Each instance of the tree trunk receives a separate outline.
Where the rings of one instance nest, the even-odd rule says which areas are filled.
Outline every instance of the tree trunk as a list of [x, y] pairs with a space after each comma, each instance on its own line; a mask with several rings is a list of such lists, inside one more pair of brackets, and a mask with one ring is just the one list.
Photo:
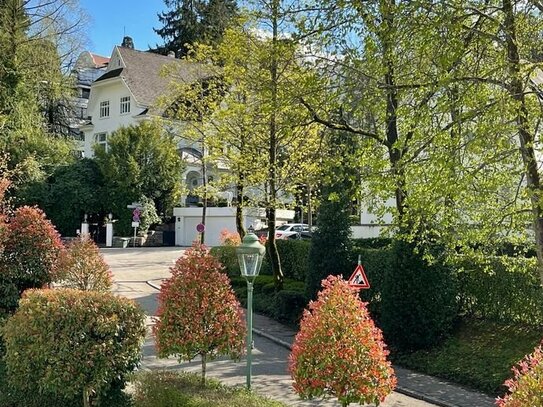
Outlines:
[[242, 183], [243, 178], [240, 175], [239, 182], [237, 186], [237, 196], [236, 219], [236, 228], [239, 235], [242, 240], [245, 235], [245, 229], [243, 223], [243, 212], [244, 202], [243, 193], [244, 187]]
[[270, 191], [268, 229], [268, 243], [267, 247], [274, 279], [276, 290], [281, 290], [283, 282], [283, 273], [281, 267], [280, 258], [277, 249], [275, 237], [276, 217], [277, 197], [276, 182], [277, 150], [278, 146], [277, 131], [278, 85], [278, 64], [277, 60], [278, 24], [278, 18], [279, 0], [272, 0], [271, 6], [272, 24], [272, 53], [270, 63], [271, 104], [271, 110], [269, 126], [269, 181]]
[[281, 266], [279, 254], [277, 248], [275, 235], [276, 219], [276, 210], [273, 206], [268, 209], [269, 216], [268, 221], [268, 240], [266, 245], [270, 261], [270, 264], [273, 271], [274, 281], [275, 287], [277, 291], [282, 289], [283, 283], [283, 278], [284, 278]]
[[83, 406], [86, 407], [90, 407], [90, 398], [91, 390], [88, 388], [84, 388], [83, 393]]
[[202, 217], [201, 222], [204, 227], [204, 231], [201, 232], [200, 239], [200, 243], [203, 244], [205, 243], [205, 227], [206, 221], [207, 203], [207, 170], [205, 158], [205, 142], [202, 138], [202, 160], [203, 192], [203, 200]]
[[516, 25], [513, 5], [511, 0], [504, 0], [503, 4], [505, 37], [506, 41], [508, 64], [508, 68], [510, 79], [508, 90], [512, 98], [517, 102], [515, 116], [520, 146], [520, 151], [525, 169], [524, 169], [532, 207], [533, 227], [535, 236], [537, 260], [538, 260], [538, 272], [541, 285], [543, 285], [543, 211], [542, 204], [543, 190], [534, 149], [535, 136], [531, 131], [528, 118], [529, 114], [526, 102], [522, 77], [521, 70], [520, 56], [517, 44], [516, 31]]
[[307, 200], [308, 198], [307, 210], [308, 214], [307, 215], [307, 222], [310, 230], [312, 230], [313, 223], [312, 210], [312, 206], [311, 193], [312, 195], [311, 183], [307, 183]]
[[384, 26], [384, 30], [381, 36], [381, 41], [383, 49], [383, 60], [385, 67], [385, 71], [384, 80], [387, 86], [386, 91], [386, 145], [388, 150], [392, 173], [395, 180], [395, 196], [396, 206], [400, 223], [405, 212], [406, 184], [404, 171], [400, 162], [404, 151], [399, 145], [399, 137], [397, 120], [398, 100], [398, 93], [395, 82], [395, 76], [393, 56], [394, 52], [393, 42], [395, 38], [394, 16], [392, 8], [395, 6], [394, 0], [387, 0], [382, 3], [381, 12]]
[[206, 384], [206, 367], [207, 357], [206, 353], [202, 353], [201, 355], [200, 353], [201, 359], [201, 382], [202, 386]]

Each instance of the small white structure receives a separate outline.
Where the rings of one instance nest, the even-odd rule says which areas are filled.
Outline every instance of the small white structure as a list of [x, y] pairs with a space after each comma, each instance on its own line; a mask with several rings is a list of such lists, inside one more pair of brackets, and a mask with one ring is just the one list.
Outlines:
[[[236, 211], [236, 207], [209, 207], [206, 209], [205, 242], [206, 246], [217, 246], [221, 244], [220, 239], [220, 232], [225, 229], [231, 232], [236, 232], [236, 223], [235, 219]], [[199, 234], [195, 227], [202, 222], [202, 207], [178, 207], [174, 209], [174, 215], [176, 219], [175, 228], [175, 242], [176, 246], [190, 246], [194, 241], [198, 239]], [[266, 218], [265, 208], [243, 208], [244, 226], [247, 228], [251, 226], [254, 228], [262, 224], [262, 219]], [[277, 219], [278, 223], [289, 221], [293, 219], [295, 214], [293, 210], [277, 210]]]

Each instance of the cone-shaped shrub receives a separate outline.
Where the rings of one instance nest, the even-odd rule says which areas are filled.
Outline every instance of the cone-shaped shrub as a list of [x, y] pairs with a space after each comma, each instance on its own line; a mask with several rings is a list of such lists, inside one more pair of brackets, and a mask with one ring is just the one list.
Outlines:
[[17, 311], [7, 322], [2, 331], [6, 349], [5, 359], [9, 382], [24, 406], [43, 406], [43, 400], [54, 399], [72, 400], [77, 397], [88, 407], [91, 396], [104, 394], [112, 384], [124, 379], [137, 365], [146, 330], [143, 311], [131, 300], [106, 293], [68, 289], [49, 289], [43, 290], [31, 289], [24, 293]]
[[106, 292], [112, 287], [112, 274], [108, 265], [99, 251], [95, 243], [90, 239], [86, 237], [80, 237], [69, 243], [60, 258], [56, 280], [63, 286], [83, 290], [89, 290]]
[[513, 378], [506, 381], [504, 385], [508, 388], [509, 392], [504, 398], [499, 398], [495, 401], [498, 407], [539, 407], [543, 406], [543, 350], [541, 345], [536, 347], [533, 353], [527, 356], [516, 366], [512, 368], [514, 374]]
[[159, 357], [176, 356], [181, 360], [191, 360], [199, 354], [202, 361], [202, 382], [205, 382], [206, 362], [219, 355], [227, 355], [235, 359], [242, 355], [244, 347], [244, 324], [240, 305], [230, 285], [229, 279], [222, 271], [222, 265], [211, 255], [206, 247], [196, 244], [181, 257], [171, 269], [172, 277], [162, 284], [159, 300], [158, 318], [154, 329]]
[[396, 382], [393, 369], [386, 357], [388, 352], [382, 338], [382, 333], [374, 324], [366, 308], [366, 304], [360, 301], [356, 292], [341, 277], [331, 276], [322, 281], [323, 290], [319, 292], [317, 300], [309, 304], [309, 310], [305, 311], [289, 360], [289, 370], [294, 382], [294, 389], [304, 399], [331, 396], [337, 398], [343, 407], [353, 403], [365, 404], [370, 403], [379, 404], [394, 389]]
[[24, 206], [17, 209], [8, 221], [8, 228], [3, 251], [0, 256], [0, 295], [0, 308], [12, 313], [17, 307], [17, 300], [24, 290], [31, 288], [40, 288], [52, 282], [63, 247], [58, 233], [50, 221], [46, 219], [44, 212], [37, 208]]

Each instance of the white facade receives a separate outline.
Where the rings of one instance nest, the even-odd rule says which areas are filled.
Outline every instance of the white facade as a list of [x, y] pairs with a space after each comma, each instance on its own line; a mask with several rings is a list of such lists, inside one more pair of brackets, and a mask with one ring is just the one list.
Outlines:
[[[129, 89], [120, 77], [116, 77], [99, 82], [95, 82], [92, 86], [87, 110], [92, 119], [91, 124], [84, 125], [81, 129], [85, 134], [84, 157], [93, 157], [94, 153], [93, 148], [96, 143], [100, 143], [104, 134], [106, 141], [108, 135], [120, 128], [135, 125], [149, 117], [140, 114], [146, 109], [138, 106], [134, 98]], [[125, 113], [121, 113], [121, 100], [125, 101], [127, 97], [129, 102], [129, 111]], [[108, 114], [104, 115], [104, 107], [107, 102], [108, 106]], [[126, 106], [125, 102], [122, 106]]]
[[[206, 209], [206, 219], [205, 242], [206, 246], [217, 246], [221, 244], [220, 239], [221, 231], [225, 229], [231, 232], [237, 231], [235, 218], [236, 212], [236, 207], [210, 207]], [[190, 208], [174, 208], [174, 215], [176, 219], [175, 230], [175, 242], [177, 246], [191, 246], [194, 241], [198, 239], [199, 234], [195, 227], [202, 222], [202, 207], [192, 207]], [[247, 228], [251, 227], [258, 229], [266, 215], [264, 208], [243, 208], [244, 226]], [[294, 211], [290, 210], [277, 210], [277, 219], [278, 223], [290, 221], [294, 218]]]

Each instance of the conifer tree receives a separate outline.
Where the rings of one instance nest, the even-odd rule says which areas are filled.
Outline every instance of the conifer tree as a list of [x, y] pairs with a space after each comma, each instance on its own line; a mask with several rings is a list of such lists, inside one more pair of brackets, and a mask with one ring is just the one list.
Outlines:
[[197, 42], [212, 45], [217, 44], [222, 38], [224, 31], [231, 21], [237, 14], [237, 5], [235, 0], [165, 0], [164, 2], [168, 10], [158, 14], [159, 20], [163, 27], [153, 29], [164, 41], [164, 45], [158, 46], [151, 51], [165, 55], [173, 51], [179, 57], [186, 56], [191, 45]]

